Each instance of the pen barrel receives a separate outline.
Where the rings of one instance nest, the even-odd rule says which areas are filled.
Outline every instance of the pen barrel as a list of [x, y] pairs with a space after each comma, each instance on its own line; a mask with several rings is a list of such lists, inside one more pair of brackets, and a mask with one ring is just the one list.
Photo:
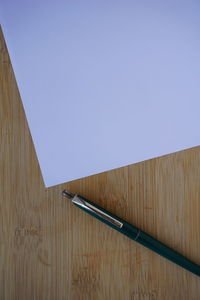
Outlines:
[[123, 233], [132, 239], [141, 244], [147, 248], [150, 249], [155, 252], [171, 261], [180, 266], [199, 276], [200, 276], [200, 266], [196, 264], [177, 252], [159, 241], [146, 233], [138, 229], [138, 233], [136, 235], [135, 231], [135, 227], [128, 223], [125, 223], [122, 229]]
[[[125, 221], [119, 217], [111, 213], [94, 203], [84, 198], [79, 195], [76, 195], [76, 201], [72, 200], [74, 204], [83, 210], [111, 227], [116, 230], [122, 233], [131, 239], [141, 244], [147, 248], [151, 250], [173, 262], [182, 267], [199, 276], [200, 276], [200, 266], [194, 263], [182, 255], [167, 246], [151, 236], [141, 230], [135, 226]], [[96, 210], [89, 209], [88, 204], [92, 207], [104, 213], [106, 215], [98, 214]], [[111, 220], [105, 218], [105, 215], [111, 217]], [[115, 223], [111, 222], [115, 218]], [[121, 222], [121, 226], [117, 226], [120, 224]], [[119, 223], [117, 225], [116, 221]]]

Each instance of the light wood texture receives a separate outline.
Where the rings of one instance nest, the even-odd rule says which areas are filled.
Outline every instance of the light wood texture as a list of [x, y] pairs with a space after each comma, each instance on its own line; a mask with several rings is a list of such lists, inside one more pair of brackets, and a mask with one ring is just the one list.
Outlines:
[[2, 34], [0, 36], [0, 214], [0, 299], [5, 300], [15, 299], [26, 300], [39, 299], [57, 300], [61, 299], [86, 300], [96, 300], [100, 299], [117, 300], [135, 299], [188, 300], [200, 299], [200, 278], [161, 257], [127, 238], [86, 214], [71, 204], [66, 198], [62, 198], [61, 193], [64, 188], [84, 196], [139, 227], [194, 261], [200, 265], [200, 146], [195, 148], [133, 165], [61, 185], [45, 189], [14, 76]]

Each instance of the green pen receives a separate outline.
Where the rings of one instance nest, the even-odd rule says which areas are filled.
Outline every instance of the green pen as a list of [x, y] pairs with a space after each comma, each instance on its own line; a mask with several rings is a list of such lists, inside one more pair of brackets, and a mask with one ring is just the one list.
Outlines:
[[118, 231], [127, 236], [131, 239], [139, 243], [173, 262], [182, 267], [199, 276], [200, 276], [200, 266], [196, 264], [177, 252], [165, 245], [149, 235], [138, 228], [132, 225], [120, 218], [88, 200], [79, 195], [70, 192], [66, 190], [63, 191], [63, 196], [67, 197], [72, 200], [72, 203], [91, 215]]

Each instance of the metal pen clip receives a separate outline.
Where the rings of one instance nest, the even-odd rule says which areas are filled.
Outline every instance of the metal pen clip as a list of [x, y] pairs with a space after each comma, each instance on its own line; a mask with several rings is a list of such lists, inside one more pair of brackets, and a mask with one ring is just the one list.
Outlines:
[[113, 217], [99, 209], [94, 206], [86, 201], [82, 198], [81, 199], [78, 195], [72, 194], [72, 193], [65, 190], [63, 192], [63, 196], [65, 196], [71, 199], [74, 204], [78, 205], [78, 206], [83, 208], [88, 211], [93, 213], [95, 215], [109, 222], [113, 225], [119, 228], [122, 228], [123, 225], [124, 224]]

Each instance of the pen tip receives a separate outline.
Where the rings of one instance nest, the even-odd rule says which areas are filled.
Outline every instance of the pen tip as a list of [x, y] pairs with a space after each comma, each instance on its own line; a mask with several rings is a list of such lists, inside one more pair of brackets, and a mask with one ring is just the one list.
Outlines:
[[66, 190], [63, 190], [62, 195], [70, 199], [71, 199], [76, 195]]

